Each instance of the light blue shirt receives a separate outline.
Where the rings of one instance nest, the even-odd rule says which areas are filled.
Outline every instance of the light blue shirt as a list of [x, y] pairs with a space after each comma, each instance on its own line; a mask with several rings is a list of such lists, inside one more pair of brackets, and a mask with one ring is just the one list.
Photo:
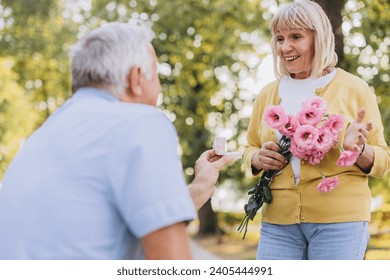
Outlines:
[[178, 152], [177, 134], [175, 128], [162, 112], [151, 106], [121, 102], [104, 91], [91, 88], [82, 88], [61, 107], [30, 137], [12, 163], [4, 176], [0, 196], [0, 259], [106, 259], [141, 258], [140, 238], [163, 227], [182, 221], [190, 220], [196, 217], [196, 212], [186, 185]]

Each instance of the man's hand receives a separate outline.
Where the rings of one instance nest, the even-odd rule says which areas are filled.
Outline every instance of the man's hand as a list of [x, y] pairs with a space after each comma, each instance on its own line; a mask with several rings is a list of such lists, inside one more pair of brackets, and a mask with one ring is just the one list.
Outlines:
[[219, 176], [219, 173], [221, 169], [233, 161], [236, 158], [232, 155], [226, 155], [222, 156], [216, 155], [214, 150], [207, 150], [199, 157], [195, 164], [195, 177], [193, 181], [189, 186], [189, 190], [197, 210], [199, 210], [208, 200], [214, 193], [215, 189], [215, 185]]

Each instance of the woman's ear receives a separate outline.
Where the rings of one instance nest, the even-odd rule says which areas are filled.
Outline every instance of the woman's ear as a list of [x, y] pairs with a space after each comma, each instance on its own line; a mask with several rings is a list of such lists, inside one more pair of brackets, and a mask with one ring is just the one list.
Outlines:
[[141, 88], [142, 76], [143, 74], [141, 69], [138, 65], [134, 65], [130, 70], [127, 76], [128, 87], [126, 91], [130, 98], [131, 97], [138, 97], [142, 95], [142, 86]]

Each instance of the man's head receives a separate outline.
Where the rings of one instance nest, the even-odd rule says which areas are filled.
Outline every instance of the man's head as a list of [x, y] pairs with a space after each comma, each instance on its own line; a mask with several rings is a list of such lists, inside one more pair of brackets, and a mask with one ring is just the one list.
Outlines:
[[122, 101], [127, 102], [145, 103], [151, 105], [156, 105], [158, 95], [161, 90], [160, 83], [157, 74], [157, 61], [155, 52], [151, 44], [153, 34], [151, 30], [145, 26], [137, 26], [132, 24], [122, 23], [109, 23], [90, 32], [83, 36], [76, 45], [71, 48], [72, 68], [72, 91], [75, 92], [82, 87], [96, 87], [104, 89], [108, 91]]

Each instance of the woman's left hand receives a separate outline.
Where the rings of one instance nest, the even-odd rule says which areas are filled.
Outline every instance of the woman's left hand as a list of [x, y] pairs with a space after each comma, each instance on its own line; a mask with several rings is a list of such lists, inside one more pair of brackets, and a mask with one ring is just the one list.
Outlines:
[[357, 152], [361, 152], [368, 136], [370, 131], [374, 128], [372, 122], [364, 123], [363, 124], [363, 120], [365, 115], [365, 109], [363, 108], [358, 111], [356, 119], [351, 123], [347, 129], [344, 137], [343, 148], [346, 150], [353, 150]]

